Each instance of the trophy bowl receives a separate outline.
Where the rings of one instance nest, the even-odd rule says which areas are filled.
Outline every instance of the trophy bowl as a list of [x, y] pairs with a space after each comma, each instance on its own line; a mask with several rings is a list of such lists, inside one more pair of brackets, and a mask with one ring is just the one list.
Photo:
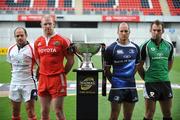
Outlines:
[[[97, 51], [99, 51], [101, 47], [101, 43], [74, 43], [75, 51], [78, 55], [80, 57], [77, 57], [81, 60], [81, 64], [79, 69], [84, 70], [96, 70], [96, 69], [91, 61], [91, 57], [97, 53], [99, 52]], [[80, 58], [82, 57], [83, 59]]]

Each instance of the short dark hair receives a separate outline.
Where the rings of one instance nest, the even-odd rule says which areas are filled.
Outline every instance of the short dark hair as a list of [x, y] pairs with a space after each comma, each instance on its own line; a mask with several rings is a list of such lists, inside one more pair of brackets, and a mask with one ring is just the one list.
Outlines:
[[161, 25], [162, 26], [162, 30], [164, 33], [164, 23], [158, 20], [156, 20], [152, 23], [151, 24], [150, 31], [152, 28], [152, 27], [154, 24], [158, 26]]
[[15, 37], [15, 33], [17, 29], [23, 29], [24, 32], [27, 37], [27, 32], [25, 28], [21, 27], [17, 27], [14, 31], [14, 35]]

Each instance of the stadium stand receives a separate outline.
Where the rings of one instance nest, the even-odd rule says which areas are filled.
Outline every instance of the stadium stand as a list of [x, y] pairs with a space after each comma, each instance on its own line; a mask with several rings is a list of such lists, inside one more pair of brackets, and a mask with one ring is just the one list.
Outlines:
[[178, 0], [167, 0], [170, 11], [172, 16], [179, 16], [180, 14], [180, 1]]
[[99, 14], [118, 15], [162, 15], [162, 12], [159, 1], [155, 0], [84, 0], [83, 5], [84, 14], [90, 14], [94, 13]]
[[[178, 8], [179, 2], [176, 0], [0, 0], [0, 50], [6, 51], [3, 49], [9, 47], [14, 41], [13, 31], [16, 27], [21, 26], [26, 28], [29, 34], [28, 38], [32, 43], [42, 32], [40, 22], [43, 13], [44, 14], [54, 13], [57, 21], [57, 27], [56, 31], [64, 36], [68, 37], [72, 42], [77, 41], [94, 43], [97, 42], [102, 42], [108, 45], [117, 38], [117, 27], [120, 22], [124, 21], [128, 22], [131, 27], [131, 32], [130, 39], [134, 42], [140, 45], [146, 40], [150, 37], [149, 28], [151, 22], [157, 19], [162, 20], [165, 24], [165, 31], [164, 35], [167, 40], [176, 42], [178, 46], [180, 46], [180, 16], [177, 16], [180, 14], [179, 7]], [[180, 53], [180, 47], [176, 48], [177, 52]], [[170, 10], [170, 4], [172, 8]]]
[[[75, 11], [78, 11], [78, 8], [75, 8], [75, 2], [77, 2], [81, 1], [82, 5], [82, 13], [85, 15], [136, 15], [163, 15], [162, 7], [160, 4], [159, 0], [0, 0], [0, 13], [11, 14], [48, 14], [52, 13], [59, 14], [64, 14], [71, 15], [75, 14]], [[170, 10], [171, 15], [174, 16], [179, 16], [180, 14], [180, 1], [178, 0], [166, 0], [166, 1]]]
[[0, 9], [1, 13], [16, 14], [16, 13], [23, 14], [21, 13], [28, 14], [40, 14], [42, 13], [47, 14], [51, 13], [60, 14], [73, 14], [75, 13], [74, 4], [75, 0], [1, 0], [0, 3]]
[[[162, 11], [158, 0], [82, 0], [83, 6], [83, 14], [90, 14], [109, 15], [162, 15]], [[30, 13], [31, 14], [38, 14], [43, 13], [48, 14], [54, 12], [52, 13], [59, 14], [75, 14], [75, 8], [74, 4], [75, 0], [1, 0], [0, 3], [0, 10], [7, 11], [4, 13], [12, 14], [15, 12], [22, 14], [22, 13], [26, 14]], [[167, 0], [170, 1], [169, 6], [170, 6], [172, 10], [172, 14], [177, 14], [176, 10], [179, 8], [177, 3], [179, 3], [178, 0]]]

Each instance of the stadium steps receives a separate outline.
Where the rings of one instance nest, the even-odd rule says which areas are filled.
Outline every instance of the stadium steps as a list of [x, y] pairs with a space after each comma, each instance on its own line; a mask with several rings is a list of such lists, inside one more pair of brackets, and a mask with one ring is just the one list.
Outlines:
[[170, 12], [168, 4], [166, 0], [159, 0], [160, 5], [163, 13], [163, 15], [170, 15]]

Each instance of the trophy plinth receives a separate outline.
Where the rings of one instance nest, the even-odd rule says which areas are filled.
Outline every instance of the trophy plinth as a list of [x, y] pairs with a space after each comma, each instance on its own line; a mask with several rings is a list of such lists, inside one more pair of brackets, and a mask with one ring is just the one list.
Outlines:
[[[91, 60], [92, 56], [96, 54], [100, 49], [101, 47], [101, 59], [102, 61], [103, 59], [102, 54], [103, 56], [102, 52], [104, 49], [104, 44], [98, 43], [73, 43], [72, 45], [73, 51], [81, 61], [81, 66], [80, 64], [79, 68], [73, 70], [75, 73], [76, 71], [76, 77], [77, 85], [76, 83], [77, 88], [76, 93], [77, 91], [76, 100], [77, 100], [76, 105], [76, 119], [79, 120], [98, 120], [98, 78], [98, 74], [99, 72], [103, 72], [103, 69], [99, 69], [95, 68]], [[101, 61], [102, 62], [102, 66], [103, 64], [103, 62]]]
[[74, 43], [75, 51], [78, 55], [79, 58], [81, 62], [80, 68], [79, 66], [78, 70], [97, 70], [97, 68], [94, 68], [94, 66], [91, 60], [91, 57], [97, 53], [100, 49], [101, 48], [101, 44], [99, 43]]

